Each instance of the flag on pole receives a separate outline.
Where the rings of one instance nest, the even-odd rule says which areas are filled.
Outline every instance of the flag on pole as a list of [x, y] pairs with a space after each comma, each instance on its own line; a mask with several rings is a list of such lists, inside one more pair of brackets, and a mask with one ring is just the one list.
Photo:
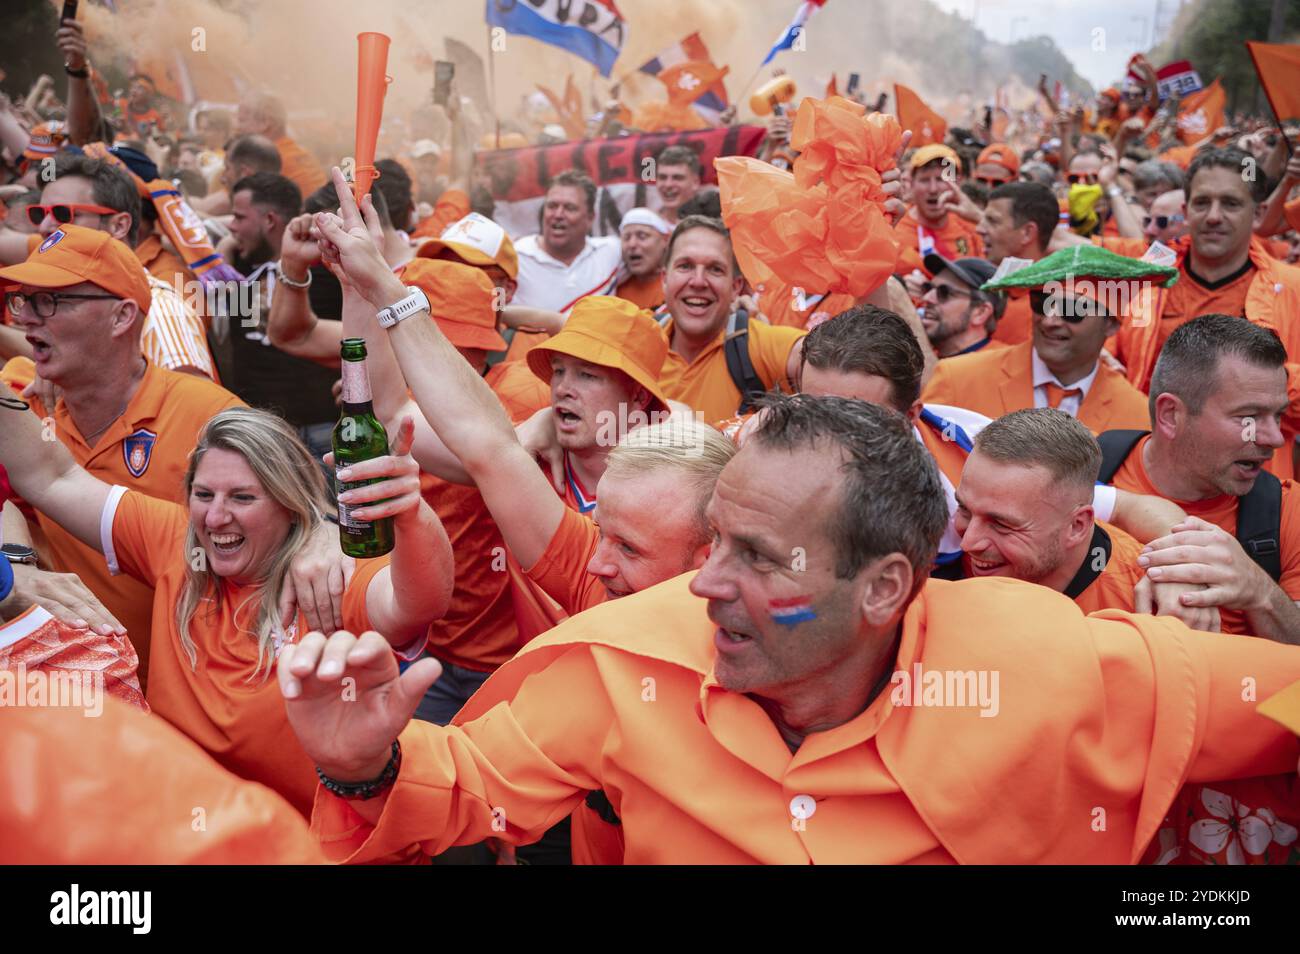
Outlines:
[[826, 0], [804, 0], [796, 11], [792, 20], [775, 43], [762, 62], [761, 66], [767, 65], [779, 52], [792, 48], [797, 40], [802, 34], [808, 21], [815, 10], [823, 6]]
[[911, 129], [913, 134], [911, 141], [913, 147], [942, 142], [946, 133], [946, 121], [929, 107], [913, 90], [901, 84], [894, 84], [896, 111], [900, 124], [904, 130]]
[[1272, 44], [1257, 42], [1246, 42], [1262, 85], [1279, 123], [1300, 120], [1300, 45], [1290, 44]]
[[1178, 136], [1183, 142], [1188, 143], [1202, 139], [1225, 124], [1226, 93], [1217, 78], [1209, 86], [1202, 90], [1184, 97], [1180, 103], [1176, 121]]
[[604, 77], [608, 77], [621, 51], [625, 34], [625, 23], [613, 0], [585, 0], [580, 6], [569, 0], [532, 0], [528, 3], [521, 3], [516, 0], [486, 0], [486, 20], [489, 27], [500, 27], [508, 33], [531, 37], [541, 42], [560, 47], [590, 62]]
[[[687, 62], [712, 62], [712, 58], [699, 33], [695, 32], [686, 37], [678, 43], [661, 51], [658, 55], [642, 65], [638, 71], [657, 77], [666, 69]], [[720, 114], [729, 106], [728, 94], [722, 80], [718, 79], [691, 105], [710, 122], [718, 123]]]

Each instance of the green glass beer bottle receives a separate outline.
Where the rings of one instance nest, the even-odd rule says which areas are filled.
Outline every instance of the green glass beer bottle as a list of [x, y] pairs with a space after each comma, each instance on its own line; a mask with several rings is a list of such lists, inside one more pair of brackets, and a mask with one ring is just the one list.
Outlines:
[[[366, 366], [366, 346], [363, 338], [346, 338], [341, 342], [342, 413], [332, 435], [335, 471], [389, 453], [386, 431], [374, 413]], [[394, 545], [393, 521], [391, 517], [373, 521], [358, 520], [352, 516], [348, 505], [340, 501], [337, 505], [341, 547], [344, 553], [355, 558], [379, 557], [391, 551]], [[376, 479], [345, 482], [334, 478], [338, 495], [353, 488], [375, 483]]]

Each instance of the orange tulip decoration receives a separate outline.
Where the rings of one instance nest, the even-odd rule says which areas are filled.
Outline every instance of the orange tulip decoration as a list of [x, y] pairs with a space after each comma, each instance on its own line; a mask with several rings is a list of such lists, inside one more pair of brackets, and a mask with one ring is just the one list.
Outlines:
[[865, 114], [864, 106], [838, 96], [823, 100], [803, 99], [794, 121], [790, 144], [800, 152], [790, 173], [748, 156], [715, 159], [724, 219], [730, 230], [739, 264], [750, 282], [757, 285], [772, 276], [810, 293], [846, 293], [861, 299], [879, 287], [895, 269], [899, 252], [884, 205], [888, 197], [882, 187], [881, 174], [893, 168], [903, 132], [896, 119], [886, 113]]
[[378, 174], [374, 166], [377, 139], [382, 116], [387, 84], [392, 81], [385, 73], [391, 38], [375, 31], [358, 34], [359, 50], [355, 145], [354, 197], [358, 203], [370, 190], [370, 186]]

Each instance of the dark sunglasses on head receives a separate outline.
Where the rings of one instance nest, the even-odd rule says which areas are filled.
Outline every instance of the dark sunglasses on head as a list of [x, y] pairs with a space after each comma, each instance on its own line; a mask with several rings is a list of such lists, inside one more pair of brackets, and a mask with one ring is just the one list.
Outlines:
[[1179, 224], [1185, 221], [1185, 217], [1180, 214], [1168, 216], [1164, 215], [1154, 216], [1144, 216], [1143, 225], [1144, 228], [1150, 227], [1153, 222], [1159, 230], [1163, 230], [1170, 226]]
[[78, 212], [85, 212], [102, 216], [116, 214], [117, 210], [94, 204], [70, 203], [60, 203], [58, 204], [32, 204], [27, 207], [27, 214], [31, 224], [38, 226], [49, 216], [53, 217], [55, 221], [61, 224], [69, 224]]
[[973, 297], [971, 292], [961, 290], [948, 285], [929, 282], [923, 282], [920, 286], [923, 296], [927, 295], [933, 290], [936, 300], [940, 304], [944, 304], [952, 298], [962, 297], [969, 298]]
[[1029, 291], [1029, 299], [1032, 312], [1045, 317], [1054, 317], [1070, 324], [1078, 324], [1086, 318], [1105, 313], [1100, 305], [1088, 298], [1072, 297], [1056, 293], [1048, 294], [1040, 289]]
[[1096, 184], [1099, 176], [1095, 173], [1067, 173], [1067, 180], [1071, 185], [1080, 184]]

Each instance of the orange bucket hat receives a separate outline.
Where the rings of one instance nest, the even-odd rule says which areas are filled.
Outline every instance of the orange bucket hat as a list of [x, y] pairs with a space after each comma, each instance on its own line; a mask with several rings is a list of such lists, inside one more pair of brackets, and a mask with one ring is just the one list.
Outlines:
[[6, 286], [27, 285], [46, 289], [67, 287], [89, 281], [122, 299], [136, 301], [143, 315], [148, 312], [152, 301], [152, 295], [145, 271], [135, 254], [129, 247], [106, 232], [67, 223], [53, 232], [33, 251], [26, 261], [0, 270], [0, 279]]
[[667, 355], [668, 343], [660, 328], [647, 311], [624, 299], [608, 296], [590, 296], [580, 300], [572, 309], [563, 329], [555, 336], [535, 346], [526, 353], [528, 365], [535, 375], [549, 384], [552, 376], [550, 353], [566, 354], [597, 365], [622, 371], [649, 392], [652, 398], [651, 409], [668, 410], [668, 400], [660, 388], [658, 378]]
[[495, 288], [482, 269], [456, 262], [415, 257], [405, 265], [400, 275], [403, 283], [420, 289], [428, 298], [433, 318], [444, 335], [456, 347], [496, 351], [505, 350], [506, 343], [497, 330], [497, 312], [495, 308]]

